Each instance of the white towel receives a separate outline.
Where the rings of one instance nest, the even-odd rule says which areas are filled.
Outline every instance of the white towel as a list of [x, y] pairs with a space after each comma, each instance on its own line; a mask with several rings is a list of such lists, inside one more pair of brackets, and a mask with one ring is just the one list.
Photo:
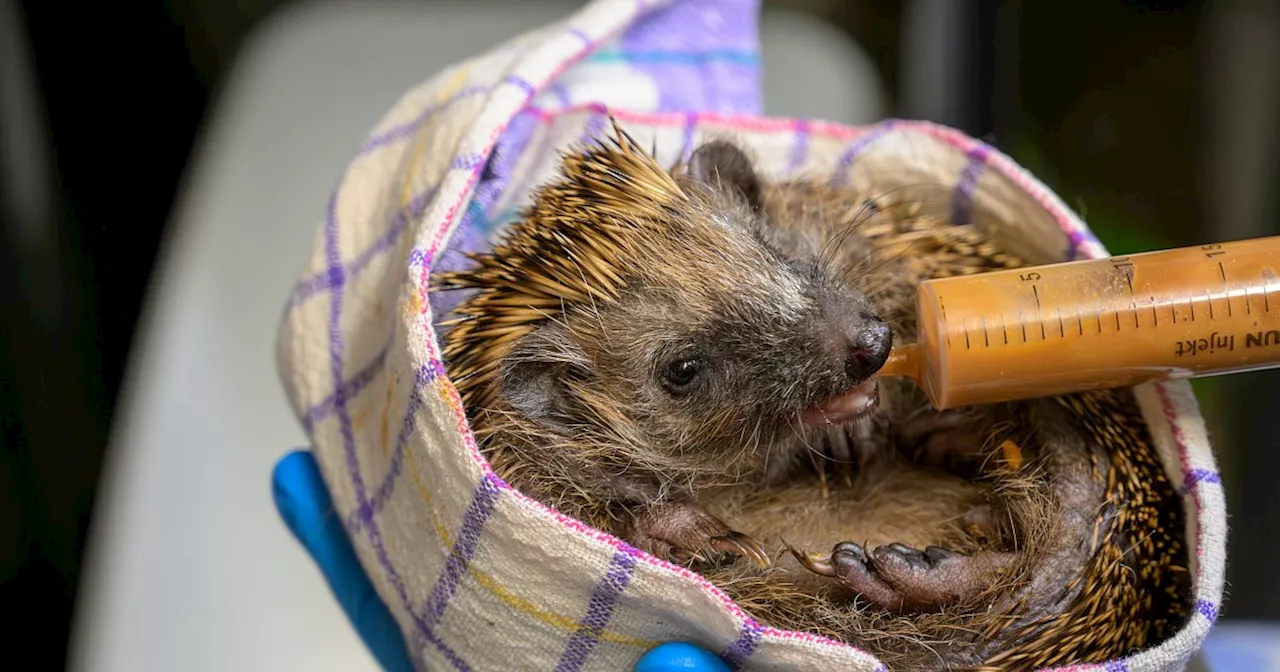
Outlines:
[[[762, 627], [702, 577], [651, 557], [526, 498], [498, 480], [477, 451], [454, 388], [444, 376], [434, 325], [451, 306], [424, 293], [428, 272], [457, 264], [459, 250], [481, 249], [557, 166], [557, 150], [606, 128], [606, 109], [645, 147], [656, 141], [660, 160], [669, 165], [702, 137], [730, 134], [751, 147], [769, 176], [803, 172], [886, 190], [924, 182], [947, 185], [951, 216], [992, 226], [1021, 254], [1037, 263], [1105, 255], [1105, 250], [1061, 200], [1001, 153], [957, 132], [925, 123], [892, 122], [856, 129], [815, 121], [766, 118], [761, 115], [755, 0], [596, 0], [563, 22], [524, 35], [430, 79], [404, 96], [369, 135], [339, 180], [279, 333], [278, 364], [290, 401], [308, 431], [328, 486], [373, 582], [403, 628], [412, 656], [424, 670], [627, 669], [650, 647], [670, 639], [696, 642], [749, 669], [884, 669], [870, 654], [816, 636]], [[1186, 627], [1168, 642], [1126, 660], [1071, 669], [1180, 670], [1199, 646], [1217, 614], [1223, 583], [1226, 526], [1223, 495], [1198, 408], [1187, 384], [1140, 387], [1139, 399], [1171, 478], [1185, 493], [1197, 612]]]

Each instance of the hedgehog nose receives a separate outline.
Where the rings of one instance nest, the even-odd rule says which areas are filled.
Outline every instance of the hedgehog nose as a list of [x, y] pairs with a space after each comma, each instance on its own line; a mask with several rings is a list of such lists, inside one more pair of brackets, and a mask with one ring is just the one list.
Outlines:
[[864, 314], [863, 319], [851, 338], [845, 366], [847, 374], [856, 381], [868, 378], [882, 367], [887, 360], [891, 349], [893, 336], [889, 326], [875, 316]]

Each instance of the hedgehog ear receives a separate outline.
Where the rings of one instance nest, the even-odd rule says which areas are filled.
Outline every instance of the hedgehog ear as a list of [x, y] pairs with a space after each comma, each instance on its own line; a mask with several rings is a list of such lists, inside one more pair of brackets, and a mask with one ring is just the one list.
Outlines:
[[744, 151], [731, 142], [723, 140], [715, 140], [702, 145], [692, 153], [688, 165], [688, 173], [690, 177], [715, 189], [723, 190], [728, 189], [734, 191], [744, 198], [753, 210], [759, 210], [762, 204], [762, 191], [759, 178], [751, 161]]
[[546, 323], [518, 340], [499, 368], [499, 387], [502, 398], [517, 412], [551, 430], [567, 433], [577, 403], [568, 382], [589, 375], [590, 363], [581, 347], [572, 339], [567, 329], [557, 323]]

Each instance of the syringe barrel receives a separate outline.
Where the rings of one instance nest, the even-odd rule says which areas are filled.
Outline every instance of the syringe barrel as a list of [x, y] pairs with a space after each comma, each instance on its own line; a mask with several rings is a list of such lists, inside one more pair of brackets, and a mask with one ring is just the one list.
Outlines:
[[1280, 366], [1280, 236], [934, 280], [921, 284], [918, 300], [922, 387], [939, 409], [1056, 395], [1100, 388], [1126, 387], [1149, 381], [1229, 373]]

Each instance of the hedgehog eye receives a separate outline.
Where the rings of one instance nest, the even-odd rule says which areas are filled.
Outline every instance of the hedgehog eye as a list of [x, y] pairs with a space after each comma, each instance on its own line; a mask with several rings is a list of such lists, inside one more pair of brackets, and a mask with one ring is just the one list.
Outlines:
[[703, 368], [703, 361], [697, 357], [683, 357], [673, 361], [668, 365], [664, 374], [664, 381], [668, 390], [674, 393], [680, 393], [686, 391]]

